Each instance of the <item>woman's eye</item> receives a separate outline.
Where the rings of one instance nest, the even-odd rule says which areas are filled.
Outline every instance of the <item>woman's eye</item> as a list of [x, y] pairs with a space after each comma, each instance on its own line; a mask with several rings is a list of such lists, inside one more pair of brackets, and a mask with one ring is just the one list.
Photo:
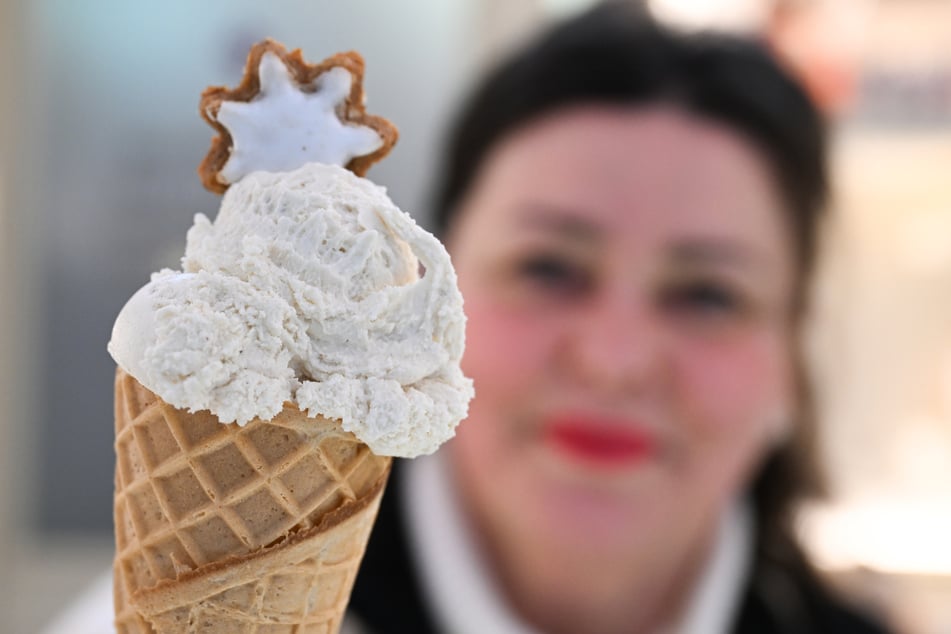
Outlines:
[[662, 294], [662, 302], [666, 308], [694, 315], [712, 316], [727, 315], [738, 313], [742, 307], [742, 302], [736, 292], [724, 285], [710, 282], [699, 282], [673, 287]]
[[591, 285], [591, 277], [585, 269], [566, 259], [556, 256], [539, 256], [527, 258], [518, 265], [518, 274], [523, 279], [546, 290], [553, 290], [561, 292], [577, 292], [586, 290]]

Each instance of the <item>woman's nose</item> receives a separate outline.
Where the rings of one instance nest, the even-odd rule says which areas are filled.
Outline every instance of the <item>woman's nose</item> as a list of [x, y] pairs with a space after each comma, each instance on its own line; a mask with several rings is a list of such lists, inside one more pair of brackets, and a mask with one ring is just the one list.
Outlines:
[[658, 380], [661, 368], [663, 343], [661, 327], [647, 302], [619, 294], [599, 297], [576, 315], [577, 319], [566, 330], [564, 348], [566, 368], [589, 387], [606, 391], [638, 391]]

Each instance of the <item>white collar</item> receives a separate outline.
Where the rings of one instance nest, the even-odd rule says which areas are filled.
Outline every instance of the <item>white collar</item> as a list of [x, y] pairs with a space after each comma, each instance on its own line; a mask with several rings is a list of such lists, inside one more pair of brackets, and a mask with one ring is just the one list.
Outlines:
[[752, 509], [746, 500], [737, 500], [730, 504], [720, 518], [713, 550], [698, 580], [676, 632], [680, 634], [728, 633], [737, 616], [744, 590], [750, 576], [753, 562], [754, 520]]
[[[408, 521], [412, 556], [421, 573], [421, 582], [440, 630], [449, 634], [537, 634], [536, 630], [524, 624], [511, 612], [493, 584], [484, 563], [476, 554], [472, 540], [452, 488], [443, 451], [406, 462], [401, 494]], [[679, 625], [669, 631], [678, 634], [706, 634], [727, 632], [736, 614], [744, 585], [748, 577], [752, 559], [753, 517], [748, 504], [738, 503], [730, 505], [721, 520], [713, 552], [699, 579]]]

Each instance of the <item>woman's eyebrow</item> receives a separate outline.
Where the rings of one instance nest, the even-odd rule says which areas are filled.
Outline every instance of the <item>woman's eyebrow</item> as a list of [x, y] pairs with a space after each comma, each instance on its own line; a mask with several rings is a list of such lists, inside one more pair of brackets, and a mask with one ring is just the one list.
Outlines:
[[768, 268], [771, 264], [770, 258], [745, 244], [730, 239], [714, 238], [699, 238], [679, 242], [672, 244], [669, 250], [671, 259], [678, 263], [694, 265], [714, 265], [734, 267], [746, 269], [751, 268]]
[[517, 226], [533, 229], [537, 229], [556, 234], [560, 237], [586, 242], [596, 242], [601, 239], [603, 231], [597, 224], [586, 218], [584, 212], [576, 211], [539, 204], [533, 204], [527, 206], [518, 212]]

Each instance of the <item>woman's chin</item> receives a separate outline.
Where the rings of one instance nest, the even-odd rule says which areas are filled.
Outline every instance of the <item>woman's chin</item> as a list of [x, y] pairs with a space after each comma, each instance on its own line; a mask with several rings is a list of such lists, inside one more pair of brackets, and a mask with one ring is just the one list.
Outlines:
[[531, 479], [531, 499], [525, 503], [544, 538], [555, 542], [564, 548], [583, 548], [587, 551], [617, 552], [620, 545], [628, 546], [664, 523], [662, 515], [670, 508], [664, 502], [664, 481], [658, 465], [646, 463], [622, 469], [604, 469], [578, 463], [561, 455], [543, 452], [535, 458], [542, 463], [524, 476]]

